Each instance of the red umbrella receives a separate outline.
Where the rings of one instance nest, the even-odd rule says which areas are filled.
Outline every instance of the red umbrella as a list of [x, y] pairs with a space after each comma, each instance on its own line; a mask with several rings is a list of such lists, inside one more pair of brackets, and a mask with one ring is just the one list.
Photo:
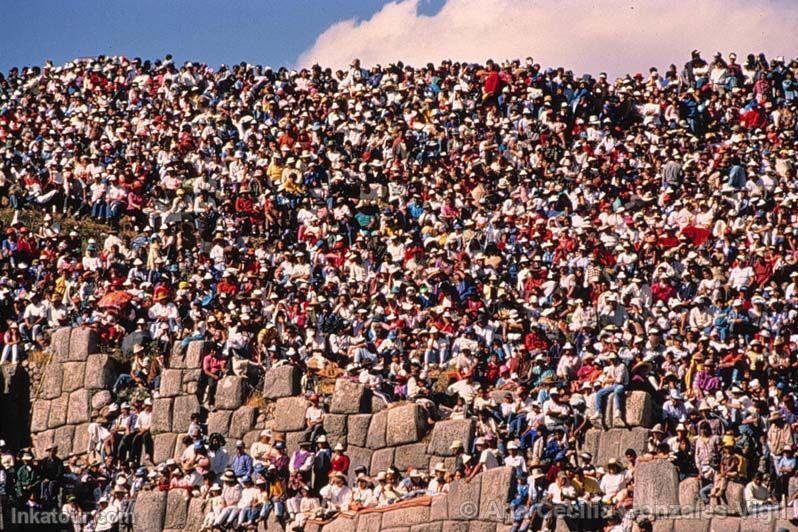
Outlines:
[[126, 291], [116, 291], [105, 294], [100, 300], [98, 304], [99, 308], [116, 309], [120, 309], [129, 303], [132, 299], [132, 295]]

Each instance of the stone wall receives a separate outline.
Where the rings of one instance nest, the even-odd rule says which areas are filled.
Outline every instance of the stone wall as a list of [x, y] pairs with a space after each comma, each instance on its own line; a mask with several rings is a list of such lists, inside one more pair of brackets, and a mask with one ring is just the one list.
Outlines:
[[44, 368], [39, 389], [31, 389], [32, 409], [30, 419], [30, 429], [32, 444], [38, 456], [42, 456], [50, 445], [58, 444], [60, 456], [86, 453], [88, 441], [88, 426], [92, 417], [100, 413], [113, 399], [110, 391], [119, 372], [117, 360], [98, 351], [99, 339], [97, 332], [87, 328], [60, 328], [53, 333], [51, 341], [52, 358]]
[[[206, 344], [196, 340], [183, 351], [177, 346], [170, 359], [170, 368], [164, 370], [153, 407], [154, 461], [158, 463], [181, 456], [191, 413], [199, 412], [209, 431], [225, 435], [231, 452], [236, 439], [242, 439], [248, 448], [263, 428], [270, 428], [277, 439], [284, 439], [290, 451], [308, 435], [303, 421], [308, 404], [300, 389], [301, 372], [289, 365], [270, 369], [256, 400], [249, 400], [253, 392], [244, 379], [230, 375], [219, 382], [214, 410], [208, 411], [200, 404], [200, 367]], [[323, 425], [330, 445], [344, 444], [351, 460], [350, 475], [361, 465], [372, 475], [393, 465], [402, 470], [409, 468], [427, 469], [441, 461], [451, 470], [455, 461], [449, 448], [453, 440], [461, 440], [468, 450], [474, 436], [474, 420], [444, 420], [430, 427], [420, 406], [406, 402], [388, 405], [355, 381], [338, 380]], [[37, 453], [56, 442], [63, 456], [85, 453], [88, 422], [111, 401], [110, 389], [120, 369], [114, 359], [98, 352], [98, 338], [91, 329], [65, 329], [54, 332], [51, 347], [54, 357], [43, 373], [39, 397], [35, 399], [29, 427]], [[310, 524], [305, 530], [318, 532], [389, 530], [407, 532], [479, 531], [504, 532], [512, 525], [507, 505], [513, 483], [510, 468], [498, 468], [479, 475], [469, 483], [456, 481], [447, 495], [432, 498], [430, 505], [339, 517], [328, 524]], [[636, 471], [636, 509], [653, 517], [655, 531], [695, 530], [797, 530], [788, 522], [750, 517], [742, 501], [742, 485], [731, 484], [726, 494], [730, 504], [722, 510], [725, 516], [697, 519], [691, 512], [700, 509], [697, 480], [691, 478], [679, 483], [674, 466], [667, 459], [640, 463]], [[634, 392], [625, 400], [625, 424], [619, 424], [610, 411], [605, 419], [608, 430], [589, 429], [583, 447], [595, 456], [594, 464], [603, 466], [612, 458], [620, 458], [628, 447], [643, 453], [655, 415], [652, 399], [643, 392]], [[182, 493], [143, 492], [137, 501], [134, 516], [136, 530], [198, 530], [205, 511], [202, 501], [186, 499]], [[22, 367], [3, 369], [2, 402], [27, 393], [27, 377]], [[0, 419], [22, 415], [4, 410]], [[568, 530], [564, 521], [558, 521], [557, 530]], [[279, 529], [275, 521], [268, 529]]]

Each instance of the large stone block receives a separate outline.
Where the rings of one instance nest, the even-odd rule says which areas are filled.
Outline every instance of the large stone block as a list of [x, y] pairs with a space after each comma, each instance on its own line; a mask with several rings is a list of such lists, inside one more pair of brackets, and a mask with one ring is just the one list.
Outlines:
[[366, 446], [366, 441], [372, 416], [369, 414], [348, 415], [347, 424], [347, 444], [362, 447]]
[[637, 427], [644, 427], [649, 428], [653, 426], [654, 414], [654, 407], [652, 398], [647, 392], [641, 391], [632, 391], [627, 394], [624, 401], [625, 408], [624, 417], [626, 424], [625, 426], [621, 419], [616, 417], [615, 410], [614, 400], [608, 400], [605, 410], [605, 423], [607, 427], [620, 428], [625, 428], [626, 426]]
[[511, 467], [498, 467], [482, 472], [479, 518], [483, 520], [497, 522], [503, 522], [508, 513], [509, 502], [514, 489], [515, 481], [513, 470]]
[[493, 522], [478, 520], [469, 522], [469, 532], [496, 532], [496, 524]]
[[356, 476], [354, 470], [361, 466], [365, 467], [367, 472], [371, 470], [372, 452], [371, 450], [362, 447], [348, 446], [346, 450], [346, 454], [350, 460], [350, 465], [348, 473], [350, 484], [355, 480]]
[[371, 513], [367, 514], [360, 514], [357, 518], [357, 528], [358, 532], [380, 532], [382, 529], [381, 523], [382, 517], [382, 513]]
[[79, 389], [69, 394], [68, 410], [67, 419], [67, 423], [72, 424], [80, 424], [88, 421], [90, 416], [91, 404], [90, 393], [88, 389]]
[[62, 364], [61, 364], [63, 371], [62, 390], [65, 394], [76, 390], [84, 386], [85, 379], [86, 365], [84, 362], [67, 362]]
[[133, 515], [133, 529], [139, 532], [162, 532], [164, 529], [165, 516], [167, 504], [167, 492], [155, 490], [143, 491], [138, 493], [135, 503]]
[[296, 366], [290, 365], [283, 365], [269, 370], [266, 374], [264, 378], [263, 396], [268, 399], [277, 399], [283, 397], [289, 397], [299, 395], [301, 391], [300, 383], [301, 379], [301, 371]]
[[61, 364], [57, 363], [50, 363], [45, 369], [43, 375], [43, 380], [39, 396], [44, 399], [53, 399], [61, 395], [62, 391], [63, 375], [63, 369]]
[[709, 528], [711, 522], [709, 518], [681, 518], [673, 520], [673, 524], [674, 532], [709, 532]]
[[291, 453], [299, 447], [299, 443], [308, 439], [306, 431], [296, 431], [287, 433], [285, 439], [286, 443], [286, 447]]
[[206, 501], [198, 497], [192, 497], [189, 502], [186, 522], [183, 530], [187, 532], [192, 532], [201, 530], [206, 512]]
[[189, 343], [185, 350], [182, 349], [179, 343], [175, 345], [170, 355], [169, 366], [176, 369], [195, 369], [201, 367], [202, 359], [206, 351], [207, 342], [200, 340], [196, 340]]
[[346, 444], [347, 440], [347, 416], [340, 414], [326, 414], [323, 421], [323, 427], [330, 445], [333, 446], [338, 443]]
[[726, 488], [725, 497], [728, 504], [726, 507], [727, 515], [742, 516], [747, 515], [747, 506], [743, 494], [745, 486], [744, 484], [737, 482], [729, 482]]
[[393, 446], [408, 443], [413, 443], [419, 441], [423, 435], [424, 419], [420, 405], [413, 403], [410, 403], [387, 410], [386, 445]]
[[208, 434], [218, 433], [227, 436], [230, 424], [230, 419], [232, 415], [232, 412], [228, 411], [217, 410], [208, 414], [207, 419], [207, 428]]
[[410, 532], [443, 532], [443, 522], [430, 522], [421, 524], [412, 526], [411, 525]]
[[322, 532], [355, 532], [357, 529], [357, 520], [344, 516], [339, 516], [329, 523], [323, 526]]
[[164, 369], [161, 374], [159, 393], [161, 397], [174, 397], [182, 393], [182, 371], [178, 369]]
[[581, 450], [588, 452], [594, 457], [598, 457], [599, 444], [602, 432], [601, 430], [594, 428], [589, 428], [585, 433], [584, 441]]
[[188, 498], [185, 490], [170, 490], [167, 495], [167, 499], [164, 525], [164, 529], [182, 529], [186, 526], [188, 507]]
[[633, 449], [639, 456], [644, 454], [650, 433], [650, 429], [639, 427], [635, 427], [630, 429], [620, 429], [619, 438], [619, 458], [623, 458], [624, 454], [627, 449]]
[[58, 456], [68, 456], [72, 453], [72, 449], [75, 432], [75, 427], [71, 425], [65, 425], [55, 430], [53, 443], [58, 446]]
[[634, 508], [644, 513], [652, 515], [663, 515], [678, 512], [679, 498], [679, 482], [677, 468], [669, 460], [657, 459], [648, 461], [639, 461], [635, 469], [635, 485]]
[[50, 404], [50, 413], [48, 417], [48, 426], [50, 429], [54, 429], [66, 424], [69, 399], [69, 395], [64, 394], [52, 400]]
[[39, 458], [43, 458], [46, 454], [46, 449], [53, 445], [55, 432], [54, 430], [47, 430], [32, 435], [32, 444], [34, 448], [36, 456]]
[[240, 439], [251, 429], [254, 423], [256, 415], [254, 407], [243, 406], [233, 412], [231, 418], [228, 432], [230, 438]]
[[[187, 386], [189, 383], [198, 384], [202, 375], [202, 371], [199, 369], [183, 369], [182, 372], [182, 378], [184, 390], [186, 390], [190, 387]], [[185, 392], [188, 393], [195, 393], [193, 392]]]
[[459, 439], [463, 444], [465, 449], [471, 449], [471, 444], [472, 436], [474, 432], [474, 421], [472, 417], [468, 419], [440, 421], [436, 422], [432, 430], [427, 453], [439, 456], [453, 456], [454, 452], [450, 448], [452, 442]]
[[430, 521], [443, 521], [448, 519], [448, 503], [446, 495], [437, 495], [433, 497], [430, 507]]
[[82, 454], [88, 452], [89, 440], [89, 429], [90, 423], [85, 423], [80, 425], [75, 426], [73, 443], [72, 448], [72, 454]]
[[86, 361], [89, 355], [94, 354], [98, 352], [99, 338], [99, 334], [94, 329], [82, 328], [73, 328], [70, 338], [69, 361]]
[[481, 481], [483, 475], [478, 475], [468, 482], [463, 479], [459, 480], [455, 480], [451, 483], [449, 492], [447, 496], [448, 510], [448, 517], [452, 520], [473, 520], [477, 518], [479, 514], [480, 506]]
[[111, 403], [113, 398], [111, 392], [107, 390], [98, 390], [93, 393], [91, 399], [91, 407], [93, 411], [99, 411]]
[[388, 406], [386, 399], [375, 394], [369, 392], [370, 398], [369, 405], [369, 412], [376, 413], [386, 409]]
[[370, 403], [370, 391], [362, 384], [343, 378], [339, 378], [336, 382], [334, 391], [330, 407], [330, 412], [338, 414], [349, 414], [366, 413], [371, 410]]
[[688, 477], [681, 481], [679, 485], [679, 500], [680, 510], [682, 514], [688, 514], [694, 511], [699, 501], [698, 496], [700, 488], [700, 480], [696, 477]]
[[173, 415], [173, 399], [160, 397], [153, 401], [153, 405], [151, 429], [153, 433], [171, 432], [171, 430]]
[[244, 401], [245, 395], [246, 382], [244, 378], [236, 376], [225, 376], [218, 384], [215, 399], [215, 406], [219, 409], [234, 410], [240, 407]]
[[47, 430], [48, 426], [48, 420], [50, 409], [50, 401], [44, 399], [34, 400], [31, 417], [30, 430], [34, 433]]
[[173, 457], [176, 443], [177, 435], [174, 433], [161, 433], [153, 436], [153, 462], [160, 465], [168, 459]]
[[304, 429], [306, 425], [305, 420], [306, 411], [309, 403], [303, 396], [289, 397], [278, 399], [275, 403], [273, 425], [273, 430], [280, 432], [285, 432], [296, 431]]
[[201, 368], [203, 358], [207, 351], [208, 344], [204, 341], [194, 341], [190, 342], [186, 350], [184, 361], [186, 369], [192, 369]]
[[394, 459], [394, 465], [401, 471], [405, 471], [412, 468], [422, 471], [427, 470], [429, 465], [429, 457], [426, 453], [426, 443], [417, 443], [415, 444], [403, 445], [395, 448]]
[[382, 521], [382, 529], [403, 526], [411, 526], [426, 523], [429, 519], [430, 511], [429, 507], [421, 506], [417, 507], [405, 508], [392, 511], [388, 511], [383, 514]]
[[62, 362], [68, 360], [70, 349], [70, 339], [72, 328], [70, 327], [63, 327], [54, 331], [51, 335], [50, 348], [53, 354], [53, 362]]
[[597, 452], [594, 456], [594, 462], [596, 466], [605, 466], [610, 459], [620, 459], [620, 447], [621, 429], [611, 429], [601, 433], [599, 439]]
[[469, 523], [466, 521], [454, 521], [450, 520], [443, 522], [443, 529], [447, 532], [469, 532]]
[[86, 364], [85, 387], [91, 389], [110, 389], [113, 385], [118, 375], [118, 365], [115, 359], [105, 354], [93, 354], [88, 357]]
[[383, 411], [371, 416], [371, 420], [366, 440], [366, 446], [372, 449], [378, 449], [386, 446], [386, 434], [388, 419], [388, 411]]
[[190, 424], [190, 419], [191, 415], [200, 412], [200, 406], [199, 401], [195, 395], [186, 395], [180, 396], [174, 399], [172, 425], [172, 431], [177, 432], [187, 432]]
[[[741, 532], [774, 532], [774, 520], [784, 511], [780, 511], [770, 514], [766, 513], [762, 515], [756, 514], [741, 518], [739, 527]], [[798, 526], [794, 525], [790, 530], [795, 530]]]
[[394, 453], [394, 448], [385, 448], [374, 451], [372, 455], [370, 474], [375, 475], [381, 471], [385, 471], [393, 465]]
[[[713, 517], [711, 521], [710, 530], [713, 532], [740, 532], [740, 519], [736, 517]], [[747, 530], [742, 532], [748, 532]]]

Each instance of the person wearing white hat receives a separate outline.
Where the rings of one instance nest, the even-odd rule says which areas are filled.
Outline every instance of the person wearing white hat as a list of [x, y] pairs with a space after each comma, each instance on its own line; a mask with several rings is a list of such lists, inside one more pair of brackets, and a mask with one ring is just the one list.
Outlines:
[[448, 490], [448, 483], [446, 480], [446, 476], [447, 470], [443, 462], [437, 462], [434, 467], [432, 473], [433, 473], [433, 477], [428, 484], [427, 489], [427, 494], [432, 495], [438, 495], [446, 493]]
[[346, 484], [346, 475], [340, 471], [335, 471], [331, 476], [330, 483], [322, 489], [320, 493], [323, 504], [328, 511], [336, 512], [348, 509], [351, 499], [351, 490]]
[[207, 499], [206, 508], [207, 510], [204, 517], [202, 526], [200, 530], [205, 531], [211, 529], [224, 508], [224, 501], [222, 495], [222, 486], [215, 482], [209, 489]]
[[468, 482], [481, 472], [486, 471], [499, 466], [499, 462], [496, 451], [488, 446], [486, 438], [480, 436], [475, 439], [474, 442], [475, 451], [478, 456], [476, 465], [472, 468], [466, 479]]
[[365, 508], [376, 506], [377, 502], [373, 495], [373, 491], [370, 486], [371, 480], [366, 474], [359, 474], [355, 481], [355, 485], [351, 490], [351, 495], [348, 510], [353, 511], [359, 511]]
[[519, 451], [519, 445], [515, 440], [511, 440], [506, 444], [507, 456], [504, 457], [504, 465], [514, 468], [516, 476], [526, 476], [527, 472], [527, 466], [526, 459]]
[[273, 457], [272, 448], [272, 434], [270, 429], [263, 429], [259, 434], [257, 440], [252, 443], [249, 450], [249, 454], [253, 460], [253, 465], [267, 465], [268, 461]]

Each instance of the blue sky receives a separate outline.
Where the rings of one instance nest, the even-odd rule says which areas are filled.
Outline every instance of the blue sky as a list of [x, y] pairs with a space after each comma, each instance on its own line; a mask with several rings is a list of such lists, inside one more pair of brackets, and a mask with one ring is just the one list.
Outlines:
[[[215, 1], [205, 0], [0, 0], [0, 7], [3, 13], [0, 36], [0, 70], [5, 72], [12, 66], [41, 64], [48, 58], [59, 64], [77, 57], [103, 53], [156, 58], [171, 52], [177, 60], [197, 60], [214, 65], [244, 61], [273, 65], [293, 65], [299, 55], [313, 44], [319, 34], [336, 22], [348, 18], [365, 19], [378, 12], [385, 2], [378, 0], [286, 0]], [[423, 0], [420, 10], [427, 11], [443, 4], [441, 0]]]

